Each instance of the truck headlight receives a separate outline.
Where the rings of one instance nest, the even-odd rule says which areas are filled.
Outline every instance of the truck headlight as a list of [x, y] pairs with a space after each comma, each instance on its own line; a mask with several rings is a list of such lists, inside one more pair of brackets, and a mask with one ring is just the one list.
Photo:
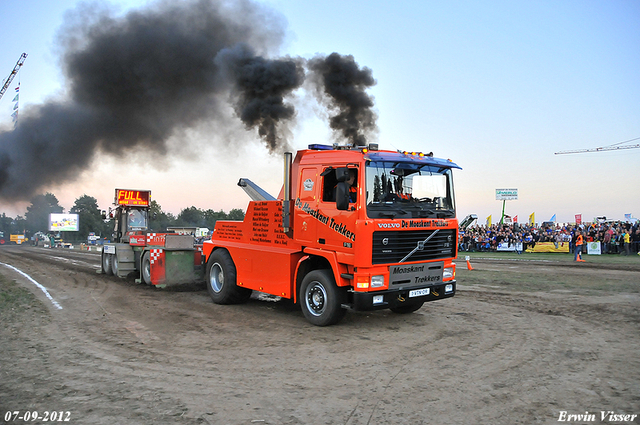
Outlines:
[[371, 286], [372, 288], [379, 287], [383, 287], [384, 285], [384, 276], [382, 275], [375, 275], [377, 276], [372, 276], [371, 281]]
[[379, 304], [383, 302], [384, 300], [384, 299], [383, 295], [375, 295], [373, 298], [373, 304]]
[[445, 294], [449, 294], [449, 293], [453, 292], [453, 284], [447, 284], [445, 287]]
[[448, 267], [443, 269], [443, 280], [447, 280], [452, 279], [455, 277], [455, 272], [453, 267]]

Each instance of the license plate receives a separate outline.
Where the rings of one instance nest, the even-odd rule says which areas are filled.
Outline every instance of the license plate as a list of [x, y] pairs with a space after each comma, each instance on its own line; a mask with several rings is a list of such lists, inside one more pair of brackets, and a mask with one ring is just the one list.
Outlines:
[[409, 292], [409, 297], [415, 297], [429, 295], [430, 293], [430, 288], [427, 288], [423, 289], [413, 290]]

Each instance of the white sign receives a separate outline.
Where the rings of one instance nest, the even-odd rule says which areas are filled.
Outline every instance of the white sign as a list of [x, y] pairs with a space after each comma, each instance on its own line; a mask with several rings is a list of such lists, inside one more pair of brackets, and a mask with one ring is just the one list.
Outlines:
[[522, 252], [523, 250], [523, 246], [522, 242], [518, 242], [510, 245], [508, 242], [500, 242], [497, 247], [497, 251], [508, 251], [515, 252], [513, 251]]
[[518, 189], [496, 189], [496, 200], [517, 200], [518, 198]]
[[601, 247], [600, 242], [589, 242], [587, 245], [587, 254], [590, 255], [601, 255]]

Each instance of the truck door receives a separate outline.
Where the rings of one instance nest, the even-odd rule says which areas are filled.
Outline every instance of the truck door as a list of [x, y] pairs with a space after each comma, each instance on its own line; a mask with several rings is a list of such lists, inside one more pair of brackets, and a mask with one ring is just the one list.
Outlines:
[[347, 181], [349, 189], [349, 206], [347, 210], [342, 211], [337, 209], [336, 200], [336, 188], [338, 184], [335, 171], [325, 170], [323, 181], [322, 198], [319, 203], [319, 208], [326, 217], [328, 222], [319, 230], [317, 238], [320, 245], [324, 245], [325, 248], [337, 251], [353, 253], [353, 249], [355, 240], [355, 224], [357, 215], [358, 205], [360, 205], [361, 189], [359, 170], [354, 167], [349, 167], [349, 178]]
[[298, 215], [294, 221], [294, 231], [296, 235], [296, 239], [303, 245], [315, 245], [317, 239], [318, 217], [318, 198], [317, 193], [320, 185], [318, 181], [319, 173], [317, 168], [303, 168], [300, 174], [299, 187], [295, 188], [296, 193], [294, 214]]

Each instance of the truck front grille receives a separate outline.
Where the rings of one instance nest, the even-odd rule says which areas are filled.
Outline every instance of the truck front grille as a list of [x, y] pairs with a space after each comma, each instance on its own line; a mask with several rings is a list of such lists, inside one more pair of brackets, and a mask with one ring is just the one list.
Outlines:
[[373, 233], [372, 264], [397, 263], [420, 245], [422, 249], [417, 249], [405, 262], [425, 261], [452, 257], [455, 255], [456, 239], [456, 233], [455, 229], [439, 229], [437, 233], [427, 242], [423, 244], [421, 243], [431, 236], [435, 230], [428, 230], [392, 231], [377, 231]]

